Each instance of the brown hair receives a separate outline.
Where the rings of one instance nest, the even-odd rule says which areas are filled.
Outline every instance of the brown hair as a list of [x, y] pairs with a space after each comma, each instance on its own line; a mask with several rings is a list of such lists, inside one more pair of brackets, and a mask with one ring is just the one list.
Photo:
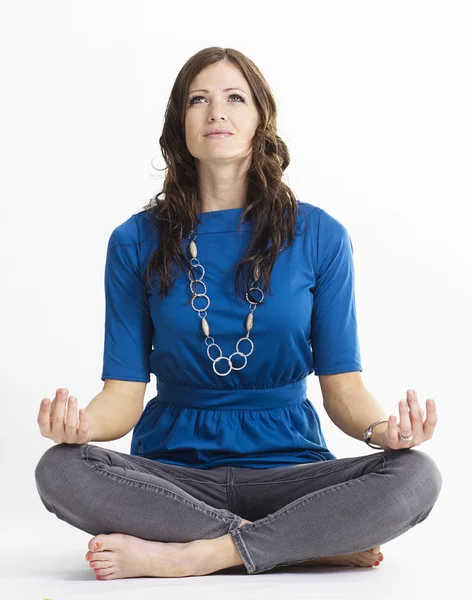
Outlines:
[[[199, 221], [195, 215], [200, 209], [197, 180], [194, 158], [188, 151], [185, 140], [186, 105], [190, 84], [200, 71], [207, 66], [222, 61], [227, 61], [238, 68], [249, 84], [260, 118], [260, 123], [254, 134], [251, 162], [248, 173], [247, 201], [240, 219], [240, 227], [244, 218], [254, 224], [252, 239], [242, 261], [236, 265], [235, 294], [245, 300], [245, 293], [250, 287], [254, 267], [258, 264], [266, 293], [270, 294], [270, 276], [277, 256], [287, 235], [289, 246], [293, 242], [298, 211], [297, 201], [292, 191], [282, 180], [283, 173], [290, 162], [288, 147], [277, 135], [276, 126], [277, 109], [274, 97], [267, 82], [255, 64], [241, 52], [230, 48], [210, 47], [198, 52], [185, 63], [175, 80], [166, 109], [162, 134], [159, 139], [162, 153], [167, 166], [162, 191], [155, 195], [143, 209], [148, 212], [151, 222], [157, 231], [158, 247], [147, 264], [145, 280], [150, 281], [152, 271], [157, 272], [160, 280], [159, 294], [161, 298], [168, 294], [175, 281], [170, 279], [170, 266], [177, 266], [192, 271], [193, 267], [181, 247], [181, 241]], [[242, 293], [239, 283], [239, 277], [247, 264], [246, 285]]]

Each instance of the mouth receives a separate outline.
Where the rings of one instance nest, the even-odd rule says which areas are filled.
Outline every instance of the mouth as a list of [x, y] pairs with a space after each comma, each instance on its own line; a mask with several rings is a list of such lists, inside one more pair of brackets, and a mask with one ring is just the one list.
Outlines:
[[233, 134], [226, 132], [216, 132], [218, 133], [213, 133], [205, 135], [204, 137], [211, 138], [220, 138], [231, 137]]

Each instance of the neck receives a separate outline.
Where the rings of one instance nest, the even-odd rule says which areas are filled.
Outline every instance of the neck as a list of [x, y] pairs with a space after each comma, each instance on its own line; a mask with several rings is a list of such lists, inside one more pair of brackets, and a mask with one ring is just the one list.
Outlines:
[[246, 167], [241, 164], [237, 166], [233, 163], [223, 166], [219, 165], [216, 169], [215, 164], [206, 162], [200, 162], [198, 169], [199, 200], [200, 212], [209, 212], [234, 208], [241, 208], [246, 205], [248, 184], [247, 171]]

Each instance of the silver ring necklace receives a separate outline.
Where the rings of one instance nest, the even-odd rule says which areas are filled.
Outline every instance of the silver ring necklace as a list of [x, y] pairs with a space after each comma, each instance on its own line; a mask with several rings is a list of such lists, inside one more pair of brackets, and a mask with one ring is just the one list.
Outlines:
[[[259, 265], [256, 265], [253, 270], [253, 280], [246, 296], [249, 306], [249, 313], [246, 320], [246, 328], [247, 332], [245, 336], [239, 339], [236, 345], [236, 351], [228, 357], [223, 356], [221, 348], [215, 342], [214, 338], [210, 336], [210, 326], [207, 317], [206, 309], [210, 306], [210, 299], [206, 293], [207, 289], [203, 279], [205, 272], [204, 268], [197, 257], [197, 247], [195, 241], [197, 234], [192, 240], [193, 228], [187, 238], [191, 241], [189, 245], [190, 262], [193, 268], [201, 268], [202, 272], [201, 277], [197, 280], [189, 269], [188, 276], [190, 280], [190, 288], [192, 295], [192, 308], [202, 320], [201, 325], [207, 347], [207, 355], [213, 363], [213, 369], [216, 374], [222, 376], [226, 376], [233, 370], [241, 370], [247, 365], [247, 357], [254, 351], [254, 344], [249, 337], [251, 331], [254, 323], [254, 317], [253, 313], [257, 306], [263, 302], [264, 298], [264, 293], [260, 288], [260, 281], [259, 283], [260, 272]], [[222, 360], [227, 360], [229, 365], [229, 370], [225, 373], [221, 373], [216, 370], [216, 363]], [[244, 356], [245, 363], [240, 367], [234, 367], [232, 363], [231, 358], [236, 355]], [[196, 297], [205, 297], [207, 300], [207, 304], [204, 308], [200, 309], [195, 308], [194, 301]], [[246, 354], [239, 350], [239, 344], [244, 341], [248, 341], [251, 345], [251, 350]], [[259, 291], [262, 298], [258, 301], [249, 300], [248, 293], [252, 291]], [[219, 351], [219, 357], [213, 358], [210, 354], [210, 348], [215, 345]], [[197, 284], [202, 283], [204, 289], [202, 293], [197, 293]], [[195, 289], [191, 286], [195, 283]]]

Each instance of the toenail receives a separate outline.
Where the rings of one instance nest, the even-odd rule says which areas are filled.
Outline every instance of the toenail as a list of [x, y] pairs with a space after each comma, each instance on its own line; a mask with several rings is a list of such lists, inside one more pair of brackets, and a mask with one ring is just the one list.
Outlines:
[[93, 567], [95, 567], [96, 562], [95, 564], [95, 562], [90, 562], [90, 566]]
[[86, 558], [86, 560], [90, 560], [91, 558], [91, 553], [89, 553], [91, 552], [87, 553]]
[[375, 566], [377, 566], [381, 563], [378, 561], [377, 561], [375, 562]]
[[95, 547], [94, 548], [96, 552], [100, 547], [100, 544], [99, 543], [95, 543]]

